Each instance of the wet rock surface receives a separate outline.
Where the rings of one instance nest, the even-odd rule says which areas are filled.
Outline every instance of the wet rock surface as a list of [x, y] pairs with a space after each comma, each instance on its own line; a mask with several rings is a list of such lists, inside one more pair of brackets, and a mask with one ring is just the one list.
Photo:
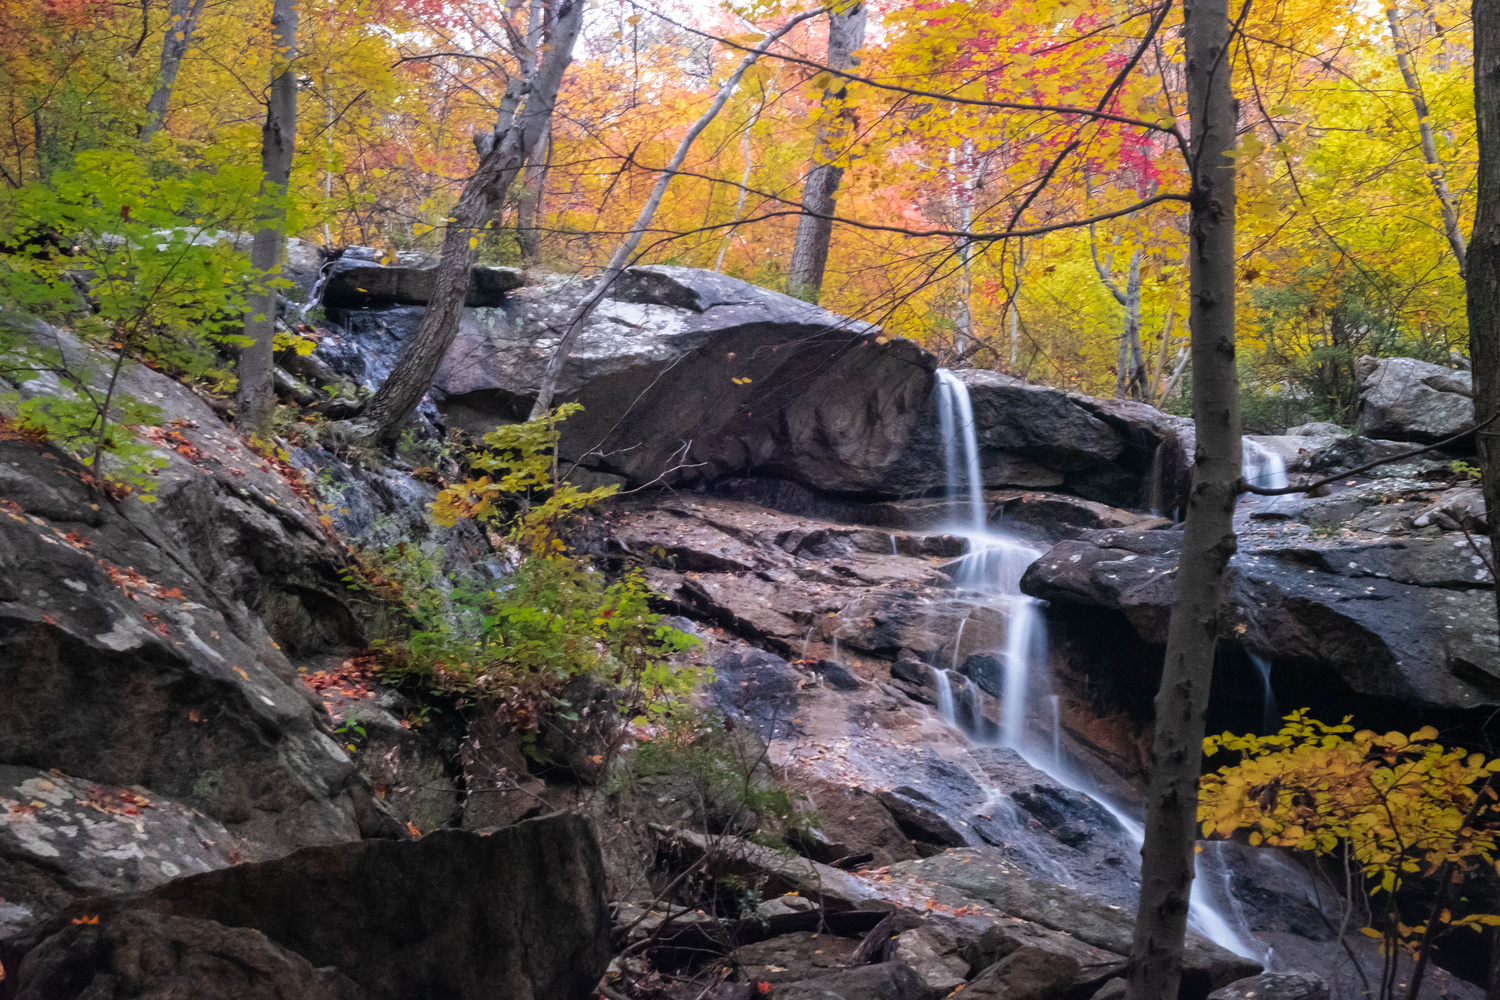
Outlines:
[[[1445, 489], [1410, 480], [1351, 480], [1347, 486], [1323, 498], [1259, 498], [1241, 503], [1239, 553], [1232, 559], [1226, 594], [1226, 635], [1261, 657], [1329, 670], [1357, 693], [1444, 709], [1472, 709], [1500, 702], [1500, 672], [1487, 539], [1442, 529], [1444, 524], [1460, 527], [1484, 515], [1469, 487]], [[1181, 538], [1180, 532], [1095, 531], [1057, 545], [1028, 570], [1022, 589], [1048, 601], [1119, 610], [1146, 641], [1162, 644], [1175, 591], [1173, 579]]]

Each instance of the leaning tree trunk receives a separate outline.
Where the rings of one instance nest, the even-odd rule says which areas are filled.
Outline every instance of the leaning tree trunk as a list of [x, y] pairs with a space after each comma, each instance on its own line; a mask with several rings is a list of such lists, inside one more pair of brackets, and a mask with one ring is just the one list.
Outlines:
[[[806, 176], [802, 206], [806, 214], [800, 215], [788, 275], [788, 293], [814, 302], [819, 299], [831, 241], [836, 195], [845, 169], [835, 164], [842, 151], [838, 148], [848, 132], [849, 116], [845, 108], [848, 80], [835, 76], [824, 91], [823, 100], [824, 123], [819, 126], [814, 156]], [[861, 0], [844, 11], [830, 13], [827, 58], [826, 65], [832, 70], [847, 70], [859, 63], [852, 53], [863, 45], [866, 21], [866, 4]]]
[[140, 137], [143, 143], [148, 141], [161, 126], [170, 100], [181, 63], [191, 43], [205, 0], [172, 0], [166, 25], [159, 67], [153, 92], [146, 105], [146, 119], [141, 128]]
[[[1488, 511], [1500, 511], [1500, 409], [1500, 5], [1493, 0], [1475, 0], [1472, 11], [1478, 160], [1475, 222], [1468, 248], [1466, 284], [1475, 417], [1484, 496]], [[1488, 517], [1492, 553], [1500, 553], [1500, 516]], [[1491, 986], [1491, 996], [1500, 997], [1500, 983]], [[1500, 588], [1495, 595], [1500, 603]]]
[[272, 16], [275, 58], [262, 146], [263, 175], [260, 196], [269, 207], [261, 216], [261, 226], [252, 238], [251, 263], [260, 276], [260, 285], [248, 298], [244, 334], [252, 342], [242, 349], [237, 366], [238, 388], [235, 420], [242, 430], [258, 431], [265, 426], [273, 405], [273, 347], [277, 293], [273, 285], [281, 255], [285, 217], [285, 197], [293, 160], [296, 126], [296, 76], [293, 65], [296, 53], [297, 11], [295, 0], [275, 0]]
[[1409, 49], [1396, 7], [1392, 5], [1386, 9], [1387, 20], [1396, 54], [1398, 66], [1416, 114], [1421, 148], [1430, 182], [1437, 198], [1444, 223], [1444, 230], [1462, 273], [1466, 269], [1467, 250], [1455, 207], [1455, 200], [1448, 187], [1445, 170], [1437, 152], [1429, 109]]
[[1227, 156], [1235, 142], [1237, 107], [1231, 91], [1230, 25], [1226, 0], [1187, 0], [1184, 6], [1187, 87], [1195, 174], [1192, 185], [1190, 240], [1190, 328], [1194, 373], [1193, 409], [1196, 432], [1195, 463], [1171, 617], [1148, 771], [1147, 819], [1142, 857], [1141, 891], [1128, 977], [1127, 1000], [1160, 1000], [1178, 995], [1196, 848], [1198, 785], [1224, 574], [1237, 545], [1232, 521], [1241, 473], [1241, 447], [1235, 359], [1235, 201], [1233, 161]]
[[477, 251], [478, 237], [540, 142], [551, 118], [564, 75], [581, 28], [584, 0], [561, 0], [547, 46], [527, 87], [517, 86], [506, 90], [495, 132], [476, 139], [481, 156], [477, 169], [465, 186], [447, 224], [434, 277], [434, 285], [419, 330], [400, 360], [361, 414], [357, 428], [361, 436], [391, 441], [426, 393], [441, 362], [456, 335]]

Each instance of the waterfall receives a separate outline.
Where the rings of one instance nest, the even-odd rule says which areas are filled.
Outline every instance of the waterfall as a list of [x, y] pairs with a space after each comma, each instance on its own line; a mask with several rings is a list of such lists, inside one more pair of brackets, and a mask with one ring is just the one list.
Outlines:
[[1281, 727], [1281, 717], [1271, 684], [1271, 662], [1266, 658], [1247, 651], [1247, 655], [1261, 677], [1263, 689], [1262, 710], [1262, 734], [1266, 735], [1278, 732]]
[[[1016, 750], [1028, 764], [1065, 786], [1088, 795], [1113, 815], [1137, 846], [1144, 842], [1144, 826], [1106, 799], [1092, 780], [1068, 767], [1062, 758], [1058, 699], [1050, 693], [1044, 623], [1039, 602], [1021, 593], [1019, 583], [1028, 565], [1043, 553], [991, 529], [986, 524], [976, 435], [967, 385], [947, 369], [937, 369], [938, 414], [949, 497], [969, 496], [969, 517], [948, 530], [969, 540], [968, 551], [955, 568], [954, 581], [958, 589], [979, 594], [1005, 611], [1006, 627], [1005, 647], [997, 652], [1003, 664], [1000, 728], [996, 738], [985, 732], [978, 710], [969, 711], [971, 726], [961, 725], [949, 672], [933, 667], [939, 713], [945, 722], [980, 741], [996, 743]], [[1190, 901], [1190, 926], [1235, 954], [1266, 961], [1270, 950], [1250, 936], [1226, 892], [1227, 874], [1215, 850], [1212, 854], [1220, 869], [1209, 879], [1200, 859]], [[1254, 442], [1245, 442], [1247, 474], [1254, 454], [1256, 481], [1274, 483], [1277, 473], [1285, 485], [1285, 467], [1279, 456]], [[1029, 703], [1044, 696], [1050, 700], [1053, 726], [1051, 745], [1041, 744], [1027, 725]], [[956, 638], [953, 664], [959, 664]]]
[[[949, 370], [940, 367], [937, 371], [940, 430], [943, 441], [949, 498], [958, 498], [961, 485], [967, 488], [971, 522], [974, 529], [982, 530], [986, 523], [976, 436], [970, 397], [966, 384]], [[958, 463], [960, 443], [963, 454], [962, 472]]]
[[1280, 454], [1247, 437], [1242, 439], [1242, 474], [1248, 483], [1264, 488], [1277, 489], [1285, 488], [1288, 484], [1285, 461]]

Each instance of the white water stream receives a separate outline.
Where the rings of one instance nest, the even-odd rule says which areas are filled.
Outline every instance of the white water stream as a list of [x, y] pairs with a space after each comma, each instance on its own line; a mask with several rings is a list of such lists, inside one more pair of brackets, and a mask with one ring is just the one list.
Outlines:
[[[959, 589], [980, 594], [1006, 612], [1005, 648], [991, 651], [1003, 664], [999, 732], [987, 731], [977, 711], [968, 712], [967, 726], [960, 721], [959, 703], [975, 704], [976, 698], [955, 698], [954, 683], [967, 687], [972, 683], [956, 670], [933, 670], [938, 689], [939, 711], [946, 722], [977, 740], [1014, 749], [1030, 765], [1065, 786], [1089, 796], [1115, 817], [1137, 848], [1143, 843], [1143, 824], [1101, 794], [1095, 782], [1063, 761], [1058, 700], [1051, 692], [1045, 629], [1039, 601], [1020, 593], [1020, 576], [1043, 553], [988, 527], [973, 416], [967, 386], [949, 370], [938, 369], [937, 397], [949, 495], [968, 516], [947, 529], [970, 542], [954, 579]], [[1190, 909], [1190, 926], [1226, 949], [1269, 965], [1269, 948], [1251, 936], [1228, 889], [1228, 871], [1210, 843], [1199, 856]], [[1278, 455], [1253, 443], [1256, 481], [1260, 485], [1285, 485], [1285, 467]], [[1032, 727], [1033, 710], [1045, 704], [1053, 729], [1050, 740]], [[953, 667], [961, 666], [961, 630], [955, 644]]]

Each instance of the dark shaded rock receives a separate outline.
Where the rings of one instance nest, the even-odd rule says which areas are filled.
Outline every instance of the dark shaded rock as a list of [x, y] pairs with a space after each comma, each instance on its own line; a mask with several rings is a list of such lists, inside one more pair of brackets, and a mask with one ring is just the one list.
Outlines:
[[740, 967], [740, 976], [750, 982], [788, 983], [811, 978], [830, 970], [845, 967], [860, 943], [859, 939], [838, 937], [825, 933], [797, 932], [742, 946], [734, 953]]
[[731, 653], [714, 663], [715, 679], [710, 689], [715, 704], [729, 713], [751, 721], [765, 739], [781, 738], [795, 732], [795, 718], [802, 677], [783, 659], [765, 651], [752, 649], [742, 653]]
[[1236, 981], [1210, 994], [1209, 1000], [1311, 1000], [1328, 1000], [1329, 990], [1327, 983], [1318, 976], [1307, 973], [1268, 973]]
[[987, 1000], [1052, 1000], [1065, 994], [1078, 978], [1081, 968], [1077, 958], [1065, 952], [1025, 944], [976, 977], [965, 991], [965, 996], [983, 997]]
[[914, 970], [898, 962], [887, 962], [836, 972], [775, 988], [772, 1000], [936, 1000], [938, 994], [926, 988]]
[[233, 836], [221, 824], [177, 803], [134, 789], [105, 786], [60, 774], [0, 764], [0, 886], [8, 905], [17, 911], [0, 928], [0, 939], [12, 937], [76, 899], [93, 894], [119, 894], [153, 888], [179, 876], [228, 867], [240, 858]]
[[984, 792], [971, 776], [958, 765], [931, 753], [924, 753], [913, 759], [907, 782], [877, 793], [879, 799], [906, 833], [915, 840], [951, 847], [959, 847], [977, 843], [979, 839], [964, 817], [985, 798]]
[[1410, 358], [1384, 358], [1362, 357], [1355, 368], [1359, 383], [1359, 425], [1362, 433], [1371, 438], [1430, 443], [1473, 430], [1472, 374]]
[[1373, 461], [1393, 459], [1413, 449], [1410, 443], [1385, 440], [1358, 435], [1330, 439], [1310, 451], [1302, 461], [1302, 470], [1313, 473], [1334, 474], [1346, 470], [1364, 466]]
[[998, 657], [989, 653], [976, 653], [968, 656], [959, 669], [960, 673], [971, 680], [981, 689], [993, 697], [1000, 698], [1003, 692], [1004, 674], [1003, 664]]
[[[167, 424], [150, 432], [166, 465], [156, 476], [156, 503], [100, 504], [82, 480], [85, 469], [55, 452], [20, 441], [0, 441], [0, 487], [8, 509], [0, 513], [0, 576], [14, 582], [0, 606], [0, 723], [0, 760], [119, 786], [144, 786], [153, 794], [197, 807], [245, 839], [248, 857], [264, 857], [305, 845], [340, 841], [400, 828], [380, 812], [343, 751], [329, 738], [327, 718], [289, 659], [363, 641], [348, 607], [341, 574], [345, 557], [304, 499], [187, 388], [138, 364], [124, 365], [119, 390], [161, 406]], [[60, 350], [82, 368], [84, 350], [66, 334], [45, 331]], [[59, 392], [56, 382], [39, 379], [24, 386], [28, 396]]]
[[[1258, 541], [1247, 536], [1231, 563], [1226, 589], [1225, 636], [1277, 661], [1331, 669], [1358, 693], [1438, 707], [1467, 709], [1500, 702], [1500, 653], [1494, 639], [1492, 584], [1482, 559], [1461, 535], [1398, 539], [1378, 537], [1303, 537]], [[1173, 578], [1181, 536], [1176, 530], [1144, 533], [1100, 532], [1059, 544], [1029, 568], [1022, 582], [1023, 591], [1046, 599], [1121, 610], [1142, 638], [1162, 644], [1175, 591]]]
[[[398, 305], [425, 305], [432, 297], [435, 268], [397, 265], [383, 266], [378, 262], [350, 258], [346, 256], [328, 266], [321, 302], [328, 308], [351, 309]], [[505, 305], [507, 293], [523, 287], [524, 281], [519, 269], [481, 266], [472, 269], [465, 305], [469, 307], [492, 307]]]
[[287, 950], [263, 934], [249, 928], [231, 927], [205, 920], [127, 911], [99, 922], [69, 926], [29, 953], [18, 971], [15, 1000], [171, 1000], [190, 997], [194, 1000], [362, 1000], [368, 995], [337, 970], [316, 968], [305, 958]]
[[825, 780], [797, 768], [786, 775], [793, 789], [806, 797], [818, 820], [820, 833], [827, 845], [825, 856], [811, 855], [814, 859], [827, 864], [844, 857], [866, 853], [871, 855], [870, 865], [877, 867], [916, 857], [910, 841], [875, 794], [860, 787]]
[[373, 1000], [440, 996], [459, 1000], [511, 996], [587, 1000], [610, 959], [609, 919], [604, 900], [604, 871], [592, 823], [580, 816], [567, 814], [527, 821], [484, 836], [458, 831], [441, 831], [415, 842], [368, 841], [302, 850], [284, 858], [182, 878], [140, 896], [81, 904], [105, 914], [130, 911], [211, 921], [230, 927], [253, 929], [318, 966], [333, 966], [364, 988]]
[[841, 691], [854, 691], [859, 689], [861, 685], [859, 680], [846, 668], [840, 663], [830, 660], [819, 660], [813, 665], [813, 669], [820, 675], [828, 686]]
[[1055, 785], [1035, 784], [1029, 789], [1011, 791], [1011, 798], [1022, 808], [1033, 815], [1061, 841], [1076, 847], [1099, 831], [1119, 833], [1121, 829], [1119, 822], [1095, 801], [1081, 793]]

